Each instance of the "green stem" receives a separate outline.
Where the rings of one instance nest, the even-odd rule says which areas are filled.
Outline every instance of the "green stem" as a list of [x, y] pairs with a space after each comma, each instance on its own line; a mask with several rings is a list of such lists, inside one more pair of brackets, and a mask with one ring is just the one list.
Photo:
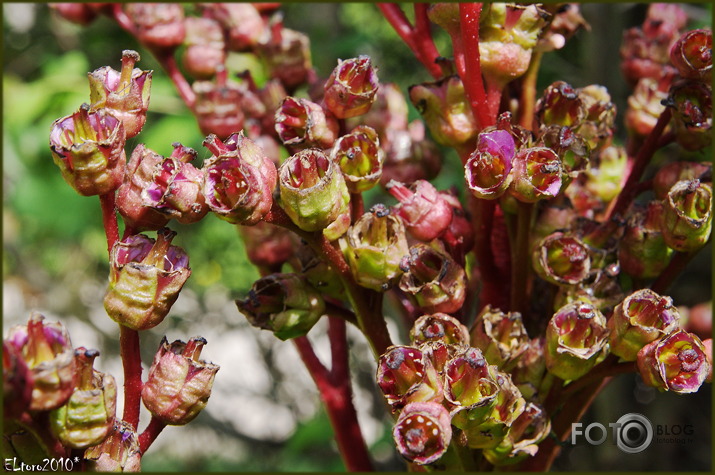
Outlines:
[[528, 130], [533, 130], [534, 124], [534, 116], [536, 100], [536, 88], [537, 80], [543, 54], [541, 51], [533, 51], [529, 66], [521, 81], [521, 97], [519, 103], [519, 115], [518, 124]]

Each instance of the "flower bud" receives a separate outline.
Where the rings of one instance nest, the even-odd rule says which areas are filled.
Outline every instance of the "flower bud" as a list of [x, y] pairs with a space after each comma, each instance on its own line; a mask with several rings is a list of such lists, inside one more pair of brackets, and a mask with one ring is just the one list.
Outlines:
[[456, 426], [464, 429], [469, 425], [480, 424], [489, 413], [496, 402], [496, 398], [499, 388], [494, 378], [494, 371], [489, 366], [481, 351], [475, 348], [467, 348], [448, 361], [444, 368], [445, 378], [445, 400], [458, 407], [456, 411], [459, 415], [454, 422]]
[[383, 167], [381, 182], [384, 186], [392, 180], [409, 184], [421, 179], [430, 180], [437, 176], [442, 166], [442, 156], [435, 143], [425, 137], [424, 124], [421, 120], [417, 119], [410, 123], [407, 130], [388, 130], [384, 146], [386, 157]]
[[588, 247], [576, 236], [566, 234], [557, 231], [547, 236], [538, 243], [532, 254], [532, 261], [534, 268], [539, 275], [547, 281], [557, 285], [574, 285], [580, 283], [589, 276], [591, 269], [591, 260]]
[[610, 338], [611, 352], [626, 361], [635, 361], [638, 353], [643, 346], [670, 333], [678, 328], [680, 317], [678, 310], [673, 305], [671, 297], [663, 297], [648, 289], [641, 289], [631, 294], [621, 303], [616, 307], [612, 316], [608, 321], [608, 327], [610, 331]]
[[341, 172], [337, 164], [332, 161], [321, 151], [317, 149], [307, 149], [287, 158], [278, 171], [279, 175], [280, 203], [282, 207], [294, 223], [303, 230], [310, 232], [323, 230], [338, 219], [348, 208], [350, 195]]
[[335, 142], [330, 155], [332, 160], [338, 164], [344, 177], [349, 191], [353, 193], [359, 193], [372, 188], [378, 183], [382, 174], [382, 165], [384, 161], [384, 153], [381, 147], [376, 131], [368, 126], [358, 126], [349, 134], [342, 136]]
[[234, 134], [238, 133], [244, 128], [245, 114], [242, 104], [246, 88], [236, 82], [228, 80], [226, 69], [222, 66], [217, 69], [215, 82], [202, 80], [193, 82], [192, 87], [196, 97], [193, 107], [193, 112], [197, 119], [202, 133], [207, 135], [214, 134], [223, 140]]
[[213, 382], [219, 366], [199, 359], [201, 351], [207, 340], [201, 337], [193, 337], [187, 343], [177, 340], [170, 344], [164, 336], [155, 356], [141, 394], [144, 404], [154, 417], [169, 425], [183, 425], [193, 420], [206, 405], [210, 396]]
[[675, 109], [673, 116], [673, 130], [675, 134], [677, 143], [687, 150], [699, 150], [708, 146], [712, 143], [712, 89], [709, 83], [692, 80], [682, 80], [672, 84], [667, 104]]
[[141, 199], [144, 206], [149, 207], [184, 224], [189, 224], [201, 220], [207, 213], [209, 209], [202, 191], [204, 178], [202, 171], [193, 166], [190, 161], [196, 158], [196, 151], [177, 142], [173, 144], [174, 150], [170, 157], [164, 158], [162, 162], [154, 167], [151, 182], [141, 190]]
[[704, 341], [712, 336], [712, 309], [713, 311], [712, 301], [708, 301], [692, 306], [686, 311], [684, 316], [686, 321], [683, 325], [685, 330], [695, 334]]
[[591, 370], [603, 352], [607, 352], [608, 338], [609, 331], [606, 325], [606, 319], [599, 310], [590, 303], [577, 301], [561, 307], [553, 316], [548, 324], [546, 332], [546, 347], [545, 358], [547, 370], [554, 375], [564, 380], [574, 380], [580, 378]]
[[211, 3], [202, 5], [205, 15], [220, 23], [227, 34], [228, 47], [232, 51], [247, 51], [258, 45], [259, 40], [265, 31], [265, 22], [254, 5], [246, 3]]
[[463, 429], [467, 439], [467, 446], [473, 449], [492, 449], [498, 446], [508, 434], [513, 424], [525, 410], [526, 402], [519, 390], [514, 384], [509, 374], [501, 372], [496, 372], [493, 378], [498, 388], [495, 398], [491, 403], [491, 408], [488, 413], [474, 420], [460, 421], [459, 416], [467, 411], [459, 412], [452, 421]]
[[57, 120], [52, 124], [50, 135], [50, 147], [54, 163], [59, 167], [63, 177], [80, 195], [86, 196], [106, 194], [114, 191], [121, 185], [124, 175], [126, 159], [124, 151], [126, 136], [122, 122], [105, 110], [90, 112], [88, 105], [83, 104], [78, 111], [71, 115]]
[[452, 218], [448, 227], [439, 238], [445, 245], [447, 251], [460, 265], [464, 266], [465, 258], [466, 254], [471, 251], [474, 246], [474, 230], [468, 213], [463, 209], [462, 205], [457, 196], [456, 188], [452, 188], [448, 191], [439, 193], [445, 201], [447, 201], [452, 210]]
[[585, 118], [587, 111], [582, 99], [578, 92], [568, 83], [561, 81], [557, 81], [548, 86], [543, 95], [537, 102], [535, 111], [538, 122], [542, 125], [558, 125], [572, 127], [580, 125]]
[[525, 328], [523, 324], [521, 314], [517, 312], [511, 312], [505, 313], [498, 309], [494, 309], [491, 305], [487, 305], [477, 317], [471, 332], [473, 345], [481, 350], [489, 363], [503, 369], [512, 367], [523, 352], [527, 350], [529, 343], [529, 339]]
[[257, 48], [259, 56], [265, 61], [271, 78], [279, 79], [290, 93], [301, 85], [307, 82], [312, 73], [312, 63], [309, 38], [304, 33], [281, 27], [279, 35], [274, 33], [269, 41], [258, 43]]
[[279, 267], [295, 254], [295, 243], [293, 238], [294, 234], [285, 228], [262, 221], [260, 221], [252, 226], [238, 226], [238, 232], [242, 236], [248, 259], [253, 264], [260, 267], [271, 268]]
[[575, 131], [578, 135], [585, 139], [590, 149], [596, 151], [610, 145], [614, 133], [616, 112], [616, 108], [607, 89], [603, 86], [597, 85], [591, 85], [578, 89], [578, 94], [585, 112], [584, 120], [578, 125]]
[[540, 396], [541, 386], [546, 369], [544, 353], [545, 341], [544, 336], [540, 336], [529, 341], [526, 349], [516, 361], [516, 365], [511, 371], [513, 381], [526, 399], [531, 400]]
[[661, 200], [666, 199], [669, 191], [678, 181], [698, 179], [702, 181], [711, 181], [705, 177], [712, 177], [712, 163], [706, 161], [702, 162], [680, 161], [665, 164], [660, 167], [653, 178], [653, 188], [655, 193], [656, 199]]
[[110, 255], [110, 272], [109, 285], [104, 298], [104, 307], [110, 317], [118, 323], [135, 330], [144, 330], [152, 328], [162, 322], [178, 297], [183, 286], [191, 273], [188, 256], [181, 248], [169, 245], [176, 233], [166, 228], [157, 232], [157, 241], [140, 234], [130, 236], [114, 245]]
[[441, 380], [430, 359], [419, 349], [409, 346], [392, 346], [379, 358], [376, 378], [377, 382], [387, 401], [394, 411], [398, 410], [410, 402], [425, 402], [429, 401], [440, 402], [443, 398]]
[[553, 16], [545, 31], [540, 37], [537, 44], [537, 50], [546, 52], [560, 49], [565, 45], [567, 40], [574, 36], [577, 31], [582, 28], [588, 31], [590, 27], [581, 14], [579, 4], [575, 3], [551, 3], [540, 6]]
[[272, 274], [255, 281], [245, 300], [236, 300], [236, 304], [239, 310], [254, 327], [271, 331], [282, 340], [286, 340], [307, 334], [325, 312], [325, 303], [320, 293], [310, 285], [304, 277], [296, 274]]
[[548, 415], [542, 407], [532, 402], [527, 402], [523, 413], [513, 422], [507, 435], [497, 447], [485, 450], [483, 453], [486, 459], [491, 463], [498, 466], [517, 463], [528, 457], [533, 456], [538, 452], [538, 445], [551, 433], [551, 423]]
[[306, 99], [289, 97], [283, 100], [275, 115], [275, 129], [284, 145], [293, 147], [298, 146], [302, 148], [309, 147], [315, 147], [324, 149], [332, 146], [337, 138], [338, 128], [336, 119], [317, 104]]
[[513, 136], [506, 130], [494, 130], [490, 132], [483, 132], [479, 134], [476, 150], [470, 155], [465, 165], [465, 174], [468, 188], [475, 197], [482, 199], [494, 199], [500, 197], [507, 189], [512, 179], [511, 170], [513, 161], [515, 157], [515, 144]]
[[113, 428], [116, 408], [116, 384], [113, 376], [93, 370], [93, 361], [100, 353], [96, 350], [90, 350], [80, 347], [74, 353], [77, 369], [77, 380], [74, 391], [67, 402], [62, 406], [50, 412], [50, 427], [53, 434], [64, 446], [76, 449], [82, 449], [98, 444], [104, 440]]
[[185, 43], [186, 48], [183, 53], [182, 58], [183, 66], [190, 75], [198, 79], [208, 79], [215, 75], [219, 66], [224, 64], [226, 58], [224, 36], [219, 22], [211, 18], [199, 17], [187, 17], [185, 21], [186, 34]]
[[681, 76], [685, 78], [699, 80], [707, 83], [711, 83], [712, 73], [712, 31], [708, 29], [699, 29], [686, 32], [679, 38], [670, 50], [670, 59], [672, 63], [678, 70]]
[[387, 136], [389, 130], [398, 130], [403, 131], [407, 129], [408, 121], [408, 107], [405, 98], [398, 85], [394, 83], [381, 84], [376, 93], [374, 101], [368, 111], [358, 118], [349, 120], [349, 124], [357, 126], [359, 124], [365, 125], [374, 129], [382, 141]]
[[712, 367], [708, 360], [705, 347], [699, 338], [693, 334], [678, 329], [663, 338], [654, 341], [645, 346], [637, 354], [637, 365], [644, 382], [648, 385], [655, 387], [662, 391], [671, 391], [681, 394], [697, 392], [710, 373]]
[[369, 56], [362, 55], [358, 57], [345, 60], [338, 60], [338, 64], [329, 77], [324, 86], [325, 93], [324, 100], [329, 110], [337, 117], [343, 119], [357, 116], [367, 113], [375, 99], [375, 95], [379, 86], [377, 70], [372, 64]]
[[436, 313], [419, 316], [410, 331], [410, 338], [413, 344], [419, 347], [427, 343], [434, 342], [441, 342], [451, 346], [469, 346], [469, 333], [466, 327], [457, 319], [445, 313]]
[[628, 159], [627, 153], [623, 147], [609, 146], [600, 151], [597, 156], [596, 163], [585, 171], [586, 180], [585, 185], [586, 190], [595, 195], [606, 204], [612, 201], [622, 190], [620, 183], [621, 178], [624, 174]]
[[532, 203], [542, 199], [547, 199], [557, 196], [561, 190], [563, 172], [561, 160], [551, 148], [541, 147], [534, 147], [519, 150], [514, 159], [512, 174], [513, 178], [509, 188], [510, 193], [518, 200], [523, 202]]
[[668, 246], [677, 251], [688, 252], [698, 250], [706, 243], [710, 236], [712, 225], [712, 190], [711, 185], [696, 180], [682, 180], [673, 185], [664, 201], [664, 209], [662, 215], [661, 231]]
[[245, 137], [242, 132], [230, 136], [223, 142], [215, 135], [209, 135], [203, 143], [213, 156], [204, 162], [203, 172], [204, 176], [203, 193], [210, 209], [220, 218], [234, 224], [252, 225], [262, 220], [273, 204], [272, 193], [276, 186], [277, 172], [273, 162], [256, 143]]
[[178, 3], [129, 3], [124, 6], [124, 11], [134, 25], [137, 37], [142, 43], [150, 48], [162, 50], [166, 49], [171, 50], [181, 45], [185, 37], [184, 14], [184, 7]]
[[84, 457], [87, 462], [86, 466], [87, 470], [99, 472], [137, 472], [141, 471], [141, 453], [139, 447], [137, 434], [129, 423], [119, 420], [115, 420], [113, 428], [103, 442], [97, 445], [88, 448], [84, 453]]
[[663, 207], [661, 202], [653, 201], [648, 204], [647, 210], [637, 209], [627, 221], [623, 235], [618, 244], [618, 259], [622, 270], [633, 277], [641, 279], [649, 279], [656, 278], [667, 267], [674, 251], [666, 245], [660, 226]]
[[410, 100], [420, 113], [436, 142], [446, 146], [456, 146], [464, 144], [475, 138], [478, 131], [461, 79], [457, 76], [451, 76], [436, 82], [416, 85], [409, 88]]
[[447, 450], [452, 438], [452, 431], [449, 413], [442, 405], [432, 402], [414, 402], [405, 407], [394, 426], [393, 435], [398, 450], [403, 457], [412, 462], [422, 465], [430, 464], [437, 461]]
[[432, 184], [424, 180], [417, 180], [408, 188], [401, 183], [391, 180], [386, 186], [388, 192], [400, 202], [394, 209], [396, 215], [402, 219], [407, 230], [417, 239], [428, 242], [440, 236], [448, 227], [452, 219], [452, 208], [447, 200], [436, 190]]
[[28, 409], [32, 399], [33, 385], [32, 374], [22, 354], [21, 348], [15, 346], [8, 340], [3, 340], [3, 415], [6, 420], [18, 416]]
[[21, 357], [30, 372], [30, 377], [25, 379], [32, 384], [32, 393], [29, 409], [34, 411], [51, 410], [63, 405], [71, 395], [74, 387], [76, 367], [73, 355], [74, 351], [67, 331], [61, 323], [45, 323], [43, 314], [33, 313], [26, 325], [19, 325], [12, 327], [6, 340], [16, 351], [17, 356]]
[[406, 240], [404, 227], [400, 219], [390, 214], [389, 209], [382, 205], [378, 204], [358, 219], [348, 230], [344, 239], [339, 242], [341, 248], [355, 280], [360, 285], [378, 291], [382, 291], [390, 287], [393, 282], [403, 273], [400, 267], [401, 260], [410, 251]]
[[65, 19], [74, 23], [81, 25], [88, 25], [96, 18], [97, 12], [85, 3], [49, 3], [48, 5], [50, 9], [56, 12]]
[[401, 278], [399, 285], [400, 289], [413, 297], [420, 308], [426, 313], [433, 313], [440, 312], [449, 313], [454, 312], [461, 308], [466, 296], [466, 275], [464, 269], [460, 266], [447, 254], [425, 244], [420, 243], [410, 248], [409, 255], [403, 259], [402, 266], [405, 272]]
[[152, 78], [152, 71], [143, 71], [133, 66], [140, 58], [139, 54], [132, 50], [123, 50], [122, 55], [122, 71], [117, 71], [108, 66], [96, 70], [88, 75], [90, 87], [90, 93], [91, 107], [93, 111], [104, 109], [122, 122], [127, 138], [131, 138], [139, 134], [143, 127], [146, 120], [146, 114], [149, 103]]
[[665, 89], [655, 79], [647, 78], [643, 78], [637, 82], [632, 93], [627, 100], [628, 105], [625, 116], [625, 124], [628, 132], [637, 136], [644, 137], [651, 132], [665, 108], [662, 101], [668, 98], [667, 87]]

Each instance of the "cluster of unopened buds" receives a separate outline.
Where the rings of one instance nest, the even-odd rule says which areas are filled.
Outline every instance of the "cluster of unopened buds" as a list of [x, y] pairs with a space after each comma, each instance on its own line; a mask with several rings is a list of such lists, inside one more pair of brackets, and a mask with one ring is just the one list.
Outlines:
[[[677, 5], [651, 4], [644, 25], [626, 32], [621, 52], [624, 75], [634, 87], [625, 116], [629, 136], [626, 148], [614, 141], [616, 108], [604, 86], [576, 87], [558, 80], [530, 99], [541, 55], [558, 48], [586, 23], [575, 5], [449, 4], [415, 5], [415, 28], [393, 3], [378, 7], [436, 79], [410, 87], [407, 96], [423, 118], [408, 123], [408, 101], [396, 84], [380, 84], [376, 66], [368, 55], [340, 60], [325, 80], [312, 68], [308, 36], [283, 27], [277, 4], [198, 4], [192, 17], [178, 4], [55, 4], [52, 8], [70, 20], [86, 23], [101, 13], [111, 16], [159, 59], [197, 120], [210, 156], [199, 166], [192, 164], [200, 153], [176, 141], [168, 157], [137, 144], [127, 160], [127, 140], [139, 134], [147, 119], [152, 73], [135, 68], [140, 54], [124, 50], [121, 70], [104, 67], [90, 73], [90, 102], [52, 125], [49, 149], [65, 180], [82, 196], [100, 196], [109, 246], [110, 276], [103, 306], [122, 329], [123, 358], [129, 358], [131, 336], [162, 324], [191, 273], [187, 252], [172, 244], [171, 219], [183, 224], [197, 223], [210, 213], [236, 226], [261, 277], [236, 304], [250, 323], [306, 350], [308, 332], [326, 315], [356, 325], [365, 335], [378, 361], [377, 381], [396, 420], [393, 435], [398, 452], [413, 464], [467, 469], [476, 450], [492, 465], [516, 464], [534, 456], [552, 432], [552, 418], [584, 392], [597, 390], [603, 378], [628, 367], [652, 387], [678, 393], [692, 393], [712, 377], [711, 343], [664, 294], [676, 270], [709, 241], [712, 224], [712, 165], [683, 159], [662, 166], [648, 182], [638, 182], [655, 149], [672, 141], [693, 152], [711, 145], [711, 30], [683, 31], [687, 18]], [[86, 449], [85, 459], [99, 469], [132, 469], [163, 425], [189, 423], [206, 404], [218, 366], [198, 360], [205, 339], [162, 343], [145, 381], [125, 363], [125, 418], [115, 416], [116, 383], [91, 367], [99, 352], [73, 347], [64, 328], [33, 314], [27, 326], [12, 329], [4, 342], [5, 412], [22, 415], [18, 424], [38, 424], [37, 411], [49, 411], [51, 433], [65, 448]], [[441, 171], [441, 146], [455, 148], [463, 163], [464, 181], [441, 191], [429, 182]], [[394, 345], [388, 333], [381, 302], [384, 295], [401, 312], [410, 331], [411, 345]], [[227, 57], [237, 51], [263, 60], [270, 78], [259, 87], [248, 70], [229, 75]], [[431, 22], [445, 29], [453, 42], [453, 59], [438, 56], [424, 27]], [[130, 412], [140, 398], [154, 417], [146, 433], [136, 435], [138, 413]], [[364, 206], [362, 193], [381, 186], [396, 203]], [[195, 79], [190, 85], [175, 65], [179, 46], [184, 70]], [[652, 200], [633, 202], [639, 192], [651, 189]], [[115, 208], [125, 225], [120, 239]], [[342, 410], [325, 399], [330, 415]]]

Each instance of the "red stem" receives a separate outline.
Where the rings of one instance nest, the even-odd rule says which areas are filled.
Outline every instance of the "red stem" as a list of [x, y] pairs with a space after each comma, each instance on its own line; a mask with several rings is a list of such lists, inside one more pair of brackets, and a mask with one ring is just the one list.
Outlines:
[[152, 417], [149, 424], [143, 432], [139, 436], [138, 440], [140, 451], [143, 455], [151, 445], [166, 426], [166, 424], [154, 417]]
[[[495, 124], [496, 116], [490, 118], [490, 108], [481, 73], [479, 46], [479, 22], [482, 7], [482, 3], [460, 3], [459, 8], [460, 16], [461, 38], [464, 60], [464, 71], [459, 71], [473, 114], [481, 129]], [[459, 62], [457, 65], [459, 70]]]
[[138, 331], [120, 325], [120, 355], [123, 363], [124, 371], [124, 409], [123, 420], [133, 426], [134, 430], [137, 430], [140, 412], [142, 383], [141, 376], [142, 370]]
[[664, 294], [677, 277], [684, 271], [688, 264], [696, 254], [698, 252], [676, 252], [668, 265], [655, 280], [651, 286], [651, 290], [659, 294]]
[[413, 35], [415, 39], [416, 46], [420, 51], [425, 60], [431, 65], [428, 69], [430, 73], [436, 80], [443, 76], [443, 71], [436, 62], [440, 55], [434, 43], [431, 32], [431, 23], [427, 15], [427, 11], [429, 7], [429, 3], [414, 3], [415, 23], [415, 27]]
[[[396, 32], [413, 52], [417, 58], [426, 68], [431, 75], [436, 79], [440, 79], [443, 75], [443, 71], [436, 61], [439, 56], [428, 29], [430, 22], [426, 22], [427, 30], [424, 23], [426, 19], [422, 17], [423, 13], [418, 14], [416, 19], [418, 30], [413, 27], [398, 4], [388, 3], [377, 3], [377, 6]], [[423, 14], [426, 16], [426, 9]]]
[[99, 195], [100, 203], [102, 212], [103, 224], [107, 241], [108, 253], [111, 253], [112, 248], [119, 238], [119, 233], [116, 212], [116, 200], [114, 191], [106, 194]]

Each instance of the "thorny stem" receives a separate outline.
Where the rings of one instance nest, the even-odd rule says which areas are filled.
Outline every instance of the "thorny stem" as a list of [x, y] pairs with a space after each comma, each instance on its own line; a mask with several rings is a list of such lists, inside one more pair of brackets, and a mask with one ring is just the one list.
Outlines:
[[422, 15], [426, 15], [426, 10], [422, 13], [417, 11], [417, 7], [415, 7], [417, 16], [416, 21], [417, 25], [417, 29], [413, 28], [399, 5], [392, 3], [377, 3], [377, 7], [396, 32], [413, 52], [417, 58], [426, 68], [431, 75], [436, 79], [440, 79], [443, 75], [442, 69], [436, 62], [439, 55], [429, 33], [429, 23], [425, 24], [425, 20]]
[[651, 290], [659, 294], [664, 294], [677, 277], [683, 272], [689, 263], [698, 252], [682, 252], [676, 251], [668, 265], [655, 280], [651, 286]]
[[140, 347], [139, 342], [139, 331], [120, 325], [120, 355], [122, 360], [124, 372], [124, 409], [123, 420], [132, 426], [136, 432], [138, 426], [140, 413], [142, 382], [141, 375], [142, 371]]
[[144, 431], [139, 435], [138, 440], [140, 451], [143, 455], [151, 445], [166, 426], [166, 424], [157, 418], [152, 416], [150, 422]]
[[534, 204], [517, 201], [518, 205], [517, 212], [517, 225], [515, 242], [512, 247], [511, 284], [512, 285], [511, 292], [510, 307], [512, 311], [520, 312], [523, 316], [527, 310], [529, 278], [531, 268], [529, 254], [529, 237], [534, 210]]

